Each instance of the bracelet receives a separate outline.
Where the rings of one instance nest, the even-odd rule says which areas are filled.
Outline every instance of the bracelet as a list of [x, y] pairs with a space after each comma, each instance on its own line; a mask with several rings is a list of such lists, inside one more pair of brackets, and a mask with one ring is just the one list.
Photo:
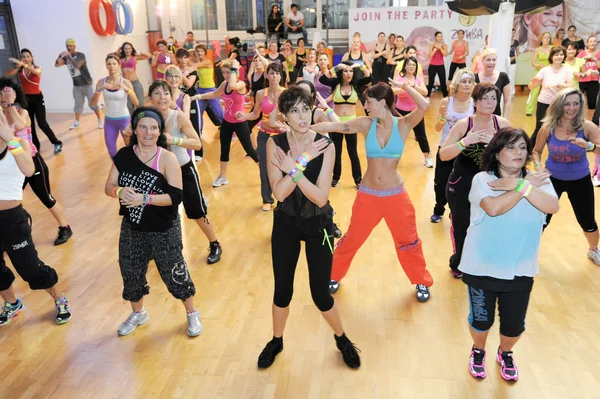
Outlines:
[[115, 189], [115, 193], [117, 198], [119, 198], [120, 193], [123, 188], [124, 187], [119, 187]]
[[329, 116], [332, 113], [334, 113], [334, 110], [328, 107], [323, 111]]
[[133, 89], [129, 89], [131, 90], [127, 91], [127, 93], [125, 94], [130, 95], [135, 91]]
[[293, 175], [299, 171], [300, 170], [297, 167], [293, 168], [288, 174], [293, 180]]
[[465, 147], [469, 146], [471, 143], [468, 141], [467, 136], [465, 136], [460, 140], [464, 142]]
[[292, 182], [296, 183], [302, 178], [303, 174], [302, 170], [301, 172], [300, 170], [299, 173], [294, 177], [292, 177]]
[[519, 178], [514, 190], [518, 192], [521, 192], [525, 187], [526, 189], [526, 182], [523, 178]]
[[364, 72], [367, 68], [366, 65], [363, 64], [359, 69]]
[[152, 195], [148, 195], [148, 200], [147, 205], [151, 205], [152, 204], [152, 200], [153, 196]]
[[469, 142], [468, 144], [464, 138], [459, 141], [460, 146], [458, 146], [463, 148], [461, 149], [465, 149], [469, 146]]
[[538, 168], [536, 167], [541, 166], [541, 162], [537, 161], [534, 162], [534, 167]]
[[445, 117], [440, 116], [439, 118], [439, 122], [444, 123], [445, 123], [446, 119]]
[[527, 197], [529, 195], [533, 188], [533, 185], [532, 184], [528, 182], [528, 185], [526, 190], [522, 195], [523, 197]]
[[465, 150], [467, 148], [462, 144], [462, 140], [460, 140], [460, 141], [456, 143], [461, 152]]
[[596, 145], [590, 141], [589, 143], [588, 141], [587, 152], [591, 152], [595, 150], [596, 149]]
[[9, 149], [12, 147], [22, 146], [21, 145], [20, 140], [22, 139], [19, 137], [15, 137], [14, 139], [7, 142], [6, 142]]
[[9, 147], [9, 151], [10, 151], [12, 155], [16, 155], [20, 154], [24, 152], [24, 150], [20, 143], [17, 145], [19, 146]]

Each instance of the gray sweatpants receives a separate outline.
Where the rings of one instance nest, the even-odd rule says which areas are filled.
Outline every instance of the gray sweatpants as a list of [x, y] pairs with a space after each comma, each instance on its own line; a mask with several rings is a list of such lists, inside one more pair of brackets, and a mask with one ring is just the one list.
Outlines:
[[83, 86], [73, 86], [73, 97], [75, 101], [74, 109], [74, 113], [81, 114], [83, 110], [85, 98], [87, 97], [88, 101], [88, 104], [91, 109], [95, 111], [99, 109], [98, 105], [94, 106], [91, 105], [92, 98], [94, 95], [94, 89], [92, 85], [87, 85]]

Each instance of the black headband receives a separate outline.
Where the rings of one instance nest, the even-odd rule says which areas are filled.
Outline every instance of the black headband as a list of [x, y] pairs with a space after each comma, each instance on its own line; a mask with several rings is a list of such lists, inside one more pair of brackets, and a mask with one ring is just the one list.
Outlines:
[[137, 114], [132, 122], [132, 126], [134, 130], [136, 129], [137, 125], [142, 118], [147, 118], [145, 117], [151, 118], [157, 121], [162, 131], [162, 118], [155, 112], [151, 110], [147, 110], [140, 112]]

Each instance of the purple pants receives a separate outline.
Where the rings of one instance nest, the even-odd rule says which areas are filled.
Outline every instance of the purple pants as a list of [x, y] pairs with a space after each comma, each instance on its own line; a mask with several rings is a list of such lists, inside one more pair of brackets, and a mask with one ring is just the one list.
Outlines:
[[120, 132], [121, 136], [125, 130], [130, 124], [130, 117], [129, 116], [119, 119], [113, 119], [105, 118], [104, 127], [104, 133], [105, 143], [109, 154], [112, 159], [117, 152], [117, 140]]

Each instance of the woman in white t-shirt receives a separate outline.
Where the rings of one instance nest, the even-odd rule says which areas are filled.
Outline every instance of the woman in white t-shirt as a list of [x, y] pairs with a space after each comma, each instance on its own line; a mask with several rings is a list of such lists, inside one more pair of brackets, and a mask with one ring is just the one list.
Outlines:
[[546, 172], [529, 173], [525, 167], [532, 157], [532, 145], [526, 133], [521, 129], [506, 127], [497, 132], [487, 146], [481, 160], [481, 170], [473, 179], [469, 200], [471, 209], [470, 222], [459, 267], [463, 281], [468, 287], [470, 313], [468, 318], [473, 341], [469, 366], [470, 374], [476, 378], [485, 378], [487, 374], [485, 363], [487, 337], [494, 322], [497, 301], [500, 323], [500, 345], [494, 356], [499, 364], [501, 377], [508, 381], [516, 381], [520, 377], [511, 351], [525, 329], [525, 319], [534, 276], [539, 272], [538, 255], [546, 214], [552, 214], [558, 211], [558, 198]]
[[537, 99], [536, 118], [536, 126], [531, 139], [535, 145], [537, 134], [542, 125], [542, 121], [550, 104], [556, 95], [560, 90], [574, 86], [574, 79], [572, 71], [566, 66], [562, 64], [566, 57], [566, 51], [564, 47], [556, 46], [551, 48], [549, 56], [550, 65], [544, 67], [533, 77], [528, 85], [529, 89], [532, 90], [541, 85], [541, 90]]

